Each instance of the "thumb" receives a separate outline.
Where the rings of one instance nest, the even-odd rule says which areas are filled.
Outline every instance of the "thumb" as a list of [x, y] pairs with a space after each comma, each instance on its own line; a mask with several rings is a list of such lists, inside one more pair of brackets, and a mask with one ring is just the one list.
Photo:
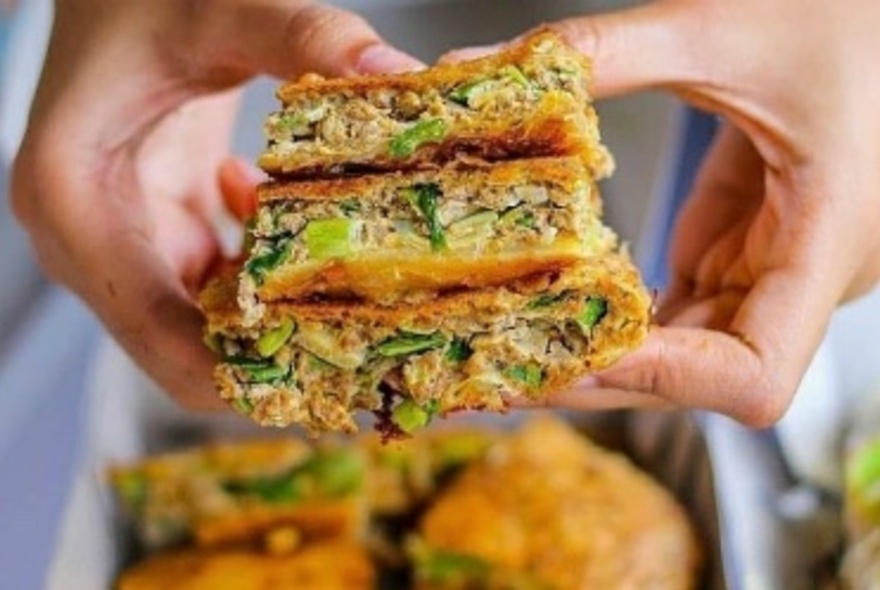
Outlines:
[[185, 59], [191, 63], [190, 73], [198, 74], [204, 64], [216, 64], [219, 56], [221, 76], [243, 79], [257, 73], [264, 73], [288, 80], [312, 71], [325, 76], [343, 76], [361, 73], [396, 72], [422, 67], [421, 62], [387, 44], [363, 18], [348, 11], [307, 1], [274, 0], [261, 2], [218, 1], [197, 3], [185, 20], [188, 30], [183, 34], [195, 39], [195, 49]]
[[[683, 7], [681, 2], [660, 1], [625, 10], [572, 18], [540, 26], [541, 30], [549, 29], [558, 33], [572, 45], [592, 60], [594, 73], [593, 96], [600, 98], [651, 88], [688, 89], [692, 91], [700, 80], [688, 41], [688, 30], [696, 18], [691, 7]], [[500, 51], [507, 43], [470, 47], [450, 51], [441, 58], [441, 62], [454, 62], [479, 58]], [[510, 42], [515, 43], [537, 31], [532, 30]]]
[[687, 3], [660, 1], [621, 11], [572, 18], [548, 25], [593, 61], [594, 75], [594, 95], [599, 98], [652, 88], [692, 87], [699, 79], [699, 73], [689, 41], [694, 14]]

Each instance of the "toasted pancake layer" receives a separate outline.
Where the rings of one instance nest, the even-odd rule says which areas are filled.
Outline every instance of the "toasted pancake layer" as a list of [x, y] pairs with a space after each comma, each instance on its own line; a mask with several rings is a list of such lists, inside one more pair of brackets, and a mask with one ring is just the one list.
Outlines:
[[242, 273], [239, 302], [251, 322], [261, 311], [259, 304], [284, 299], [301, 299], [315, 295], [364, 299], [386, 305], [454, 289], [496, 285], [540, 271], [556, 270], [590, 256], [612, 251], [616, 246], [616, 236], [600, 222], [601, 206], [596, 189], [578, 158], [521, 160], [474, 168], [447, 167], [439, 170], [294, 183], [272, 183], [260, 186], [258, 214], [250, 232], [253, 244]]
[[464, 154], [491, 160], [521, 157], [576, 155], [582, 158], [596, 177], [607, 175], [614, 166], [606, 149], [601, 145], [595, 112], [591, 107], [588, 88], [591, 72], [588, 60], [553, 33], [540, 33], [496, 55], [463, 63], [439, 65], [419, 72], [326, 80], [312, 75], [281, 87], [278, 93], [284, 109], [270, 115], [265, 126], [269, 144], [259, 159], [260, 166], [274, 176], [322, 176], [362, 170], [392, 170], [432, 166]]
[[214, 281], [202, 294], [202, 307], [208, 319], [208, 334], [222, 358], [215, 374], [223, 398], [264, 426], [284, 426], [296, 423], [313, 432], [332, 430], [356, 431], [355, 410], [396, 411], [401, 404], [407, 404], [401, 411], [422, 418], [464, 409], [505, 410], [510, 397], [538, 398], [562, 388], [584, 374], [607, 367], [645, 338], [648, 329], [650, 300], [633, 265], [622, 255], [609, 254], [554, 273], [545, 273], [501, 286], [447, 295], [418, 305], [387, 307], [339, 302], [268, 304], [259, 323], [245, 328], [237, 301], [237, 287], [234, 272]]
[[696, 588], [701, 555], [699, 544], [686, 514], [669, 492], [621, 456], [596, 446], [562, 422], [545, 417], [528, 423], [522, 430], [496, 444], [491, 453], [472, 463], [432, 504], [421, 517], [419, 540], [412, 543], [417, 590], [457, 590], [463, 588], [495, 590], [552, 588], [556, 590], [647, 588], [658, 590], [689, 590]]

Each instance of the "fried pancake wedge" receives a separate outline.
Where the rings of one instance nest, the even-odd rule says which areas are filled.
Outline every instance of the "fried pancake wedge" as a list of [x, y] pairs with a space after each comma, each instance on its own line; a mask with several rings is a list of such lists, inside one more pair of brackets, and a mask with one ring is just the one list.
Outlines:
[[201, 305], [207, 320], [207, 338], [220, 357], [215, 376], [222, 398], [262, 425], [282, 427], [297, 423], [311, 432], [357, 430], [355, 411], [366, 410], [387, 414], [406, 432], [427, 422], [433, 415], [468, 409], [506, 410], [510, 397], [538, 398], [569, 385], [584, 374], [605, 368], [642, 342], [648, 331], [651, 301], [635, 268], [625, 255], [610, 254], [590, 259], [560, 271], [527, 277], [501, 286], [452, 293], [417, 305], [391, 307], [330, 301], [310, 303], [278, 302], [268, 305], [257, 325], [245, 325], [237, 300], [237, 279], [235, 267], [213, 280], [202, 293]]
[[592, 70], [587, 59], [552, 32], [544, 32], [532, 36], [496, 55], [457, 64], [442, 64], [419, 72], [328, 80], [312, 75], [281, 87], [277, 93], [283, 108], [268, 117], [265, 127], [269, 145], [259, 159], [260, 166], [272, 176], [309, 177], [373, 170], [395, 170], [432, 166], [464, 155], [491, 160], [543, 156], [578, 155], [597, 178], [609, 174], [613, 166], [610, 156], [600, 142], [597, 121], [588, 90]]
[[601, 202], [596, 188], [577, 157], [515, 161], [479, 167], [449, 167], [437, 170], [293, 183], [270, 183], [259, 187], [259, 209], [250, 230], [252, 245], [241, 275], [239, 304], [255, 318], [261, 311], [260, 304], [281, 299], [301, 299], [314, 295], [362, 299], [388, 304], [451, 289], [488, 287], [542, 271], [558, 269], [589, 257], [613, 251], [618, 246], [615, 234], [601, 223]]
[[512, 588], [534, 590], [626, 589], [689, 590], [696, 588], [701, 557], [697, 540], [686, 514], [669, 493], [624, 457], [599, 448], [562, 421], [546, 416], [529, 422], [522, 430], [499, 442], [483, 458], [473, 462], [436, 499], [421, 518], [418, 536], [410, 548], [415, 564], [417, 590], [508, 590]]
[[276, 590], [371, 590], [375, 587], [376, 573], [367, 551], [355, 543], [333, 541], [311, 544], [289, 555], [269, 555], [245, 548], [235, 548], [220, 550], [186, 549], [154, 555], [123, 572], [116, 587], [120, 590], [260, 590], [269, 588]]
[[202, 548], [258, 541], [278, 528], [294, 529], [304, 539], [344, 538], [357, 539], [364, 535], [367, 522], [366, 474], [368, 460], [357, 447], [336, 445], [315, 446], [294, 438], [209, 445], [201, 448], [162, 455], [130, 465], [115, 466], [110, 472], [110, 479], [124, 509], [135, 525], [141, 545], [153, 549], [167, 547], [192, 539]]

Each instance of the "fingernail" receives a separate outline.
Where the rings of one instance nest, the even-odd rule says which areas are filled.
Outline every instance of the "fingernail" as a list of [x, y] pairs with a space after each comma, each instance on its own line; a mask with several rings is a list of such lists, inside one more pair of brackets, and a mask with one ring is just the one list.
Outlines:
[[250, 184], [259, 184], [266, 180], [266, 176], [262, 171], [249, 161], [238, 157], [234, 157], [229, 159], [226, 165], [230, 166], [239, 177]]
[[376, 44], [368, 47], [361, 53], [356, 66], [356, 71], [363, 74], [378, 73], [397, 73], [421, 69], [425, 67], [423, 63], [403, 52], [384, 44]]
[[469, 47], [456, 50], [449, 52], [443, 57], [442, 61], [447, 62], [456, 62], [476, 59], [496, 53], [503, 48], [503, 44], [492, 44], [494, 45], [477, 46]]

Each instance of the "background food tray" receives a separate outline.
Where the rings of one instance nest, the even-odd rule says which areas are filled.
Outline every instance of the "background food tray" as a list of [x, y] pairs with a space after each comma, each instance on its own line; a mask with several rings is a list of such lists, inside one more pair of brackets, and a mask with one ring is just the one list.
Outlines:
[[[119, 569], [130, 559], [130, 539], [119, 520], [105, 476], [107, 466], [115, 462], [129, 460], [151, 453], [177, 449], [213, 440], [232, 440], [257, 436], [280, 435], [279, 431], [261, 430], [234, 415], [194, 417], [177, 409], [138, 376], [122, 353], [109, 343], [103, 346], [91, 378], [89, 426], [90, 439], [86, 456], [76, 477], [47, 584], [48, 590], [109, 589]], [[672, 489], [694, 519], [707, 553], [707, 562], [701, 587], [707, 590], [724, 590], [711, 467], [705, 442], [694, 422], [686, 413], [613, 413], [597, 415], [569, 414], [570, 418], [602, 444], [623, 451]], [[438, 422], [441, 428], [459, 423], [515, 424], [528, 416], [524, 411], [503, 417], [476, 415]]]

